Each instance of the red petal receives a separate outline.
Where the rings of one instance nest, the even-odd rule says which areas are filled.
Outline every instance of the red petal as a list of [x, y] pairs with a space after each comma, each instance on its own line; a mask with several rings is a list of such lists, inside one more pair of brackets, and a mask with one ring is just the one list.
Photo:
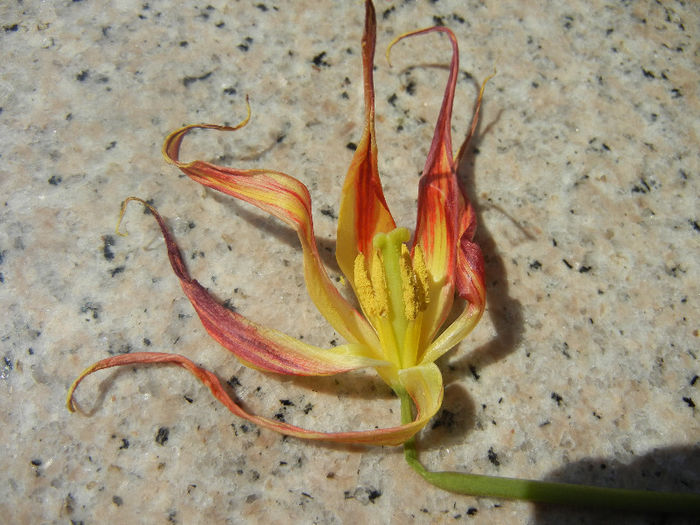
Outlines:
[[373, 5], [369, 0], [366, 4], [365, 26], [362, 44], [362, 49], [365, 107], [365, 125], [363, 134], [354, 155], [344, 183], [338, 223], [336, 256], [341, 270], [352, 282], [353, 278], [353, 264], [358, 253], [369, 254], [372, 248], [372, 240], [376, 233], [393, 231], [395, 223], [388, 209], [383, 192], [378, 172], [374, 120], [375, 115], [373, 77], [373, 68], [376, 38], [376, 19]]
[[76, 388], [86, 376], [96, 371], [116, 366], [163, 363], [175, 364], [189, 371], [211, 390], [212, 394], [234, 414], [255, 424], [283, 434], [308, 439], [344, 443], [383, 445], [399, 445], [411, 437], [426, 424], [428, 420], [439, 408], [442, 397], [442, 385], [417, 385], [409, 392], [420, 411], [413, 422], [395, 427], [361, 431], [327, 433], [309, 430], [276, 420], [254, 415], [247, 412], [230, 397], [216, 375], [203, 368], [196, 365], [190, 360], [181, 355], [173, 354], [144, 352], [115, 356], [100, 361], [83, 371], [70, 387], [67, 397], [67, 407], [72, 412], [78, 409], [74, 396]]
[[171, 265], [184, 291], [197, 312], [204, 327], [213, 338], [239, 358], [245, 364], [260, 370], [293, 375], [328, 375], [368, 366], [378, 366], [380, 362], [362, 355], [362, 347], [358, 345], [347, 345], [326, 350], [308, 345], [277, 331], [263, 327], [228, 309], [220, 304], [194, 279], [189, 274], [176, 243], [162, 218], [154, 208], [140, 199], [130, 198], [125, 202], [124, 207], [131, 200], [136, 200], [147, 206], [159, 225], [165, 241]]

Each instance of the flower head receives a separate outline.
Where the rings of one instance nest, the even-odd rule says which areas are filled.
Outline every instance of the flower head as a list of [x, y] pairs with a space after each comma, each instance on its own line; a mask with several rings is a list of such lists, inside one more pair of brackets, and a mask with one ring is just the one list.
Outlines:
[[[310, 297], [327, 320], [349, 343], [330, 349], [318, 348], [257, 324], [219, 304], [202, 285], [190, 276], [174, 239], [158, 212], [143, 200], [129, 197], [122, 208], [122, 216], [129, 200], [138, 200], [150, 209], [162, 230], [172, 268], [209, 334], [245, 364], [263, 371], [296, 375], [328, 375], [371, 366], [398, 395], [410, 394], [417, 411], [411, 423], [380, 429], [330, 433], [311, 431], [282, 422], [247, 413], [228, 396], [217, 377], [181, 355], [148, 352], [126, 354], [101, 360], [85, 370], [71, 386], [68, 396], [68, 408], [75, 409], [74, 390], [84, 377], [99, 369], [134, 363], [172, 363], [184, 367], [200, 379], [235, 414], [257, 424], [293, 436], [330, 441], [396, 445], [404, 442], [421, 429], [440, 407], [443, 390], [441, 374], [434, 361], [466, 337], [483, 314], [485, 299], [483, 261], [480, 249], [473, 241], [476, 226], [475, 215], [459, 184], [451, 144], [451, 114], [458, 70], [457, 40], [450, 30], [440, 26], [401, 35], [389, 47], [405, 37], [438, 31], [448, 35], [453, 49], [448, 81], [428, 157], [420, 179], [417, 221], [413, 241], [407, 228], [397, 228], [384, 197], [378, 173], [374, 121], [373, 67], [376, 35], [376, 23], [373, 2], [367, 1], [362, 53], [365, 100], [365, 127], [345, 180], [338, 223], [336, 258], [357, 297], [361, 313], [337, 291], [321, 262], [314, 237], [309, 191], [299, 180], [280, 172], [261, 169], [244, 170], [217, 166], [203, 161], [183, 162], [178, 157], [183, 138], [191, 129], [206, 128], [231, 131], [244, 127], [250, 116], [234, 128], [206, 124], [183, 127], [167, 137], [163, 149], [165, 158], [196, 182], [250, 203], [285, 222], [296, 231], [302, 246], [305, 278]], [[458, 297], [461, 311], [447, 327], [443, 326]], [[474, 132], [483, 90], [482, 86], [468, 138]]]

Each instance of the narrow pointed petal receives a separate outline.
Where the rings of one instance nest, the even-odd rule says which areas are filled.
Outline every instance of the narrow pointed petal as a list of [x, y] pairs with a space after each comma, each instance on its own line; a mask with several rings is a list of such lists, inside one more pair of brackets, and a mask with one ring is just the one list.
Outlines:
[[457, 255], [461, 212], [464, 204], [464, 198], [457, 179], [456, 168], [452, 152], [451, 129], [451, 116], [458, 71], [458, 46], [454, 34], [446, 27], [433, 27], [401, 35], [390, 44], [387, 55], [395, 44], [405, 38], [435, 32], [443, 32], [449, 37], [453, 50], [447, 83], [432, 142], [419, 184], [418, 207], [416, 230], [414, 238], [414, 245], [419, 244], [423, 251], [426, 264], [432, 280], [430, 292], [432, 299], [425, 313], [421, 341], [421, 347], [425, 348], [435, 335], [447, 316], [453, 304], [455, 279], [454, 273]]
[[140, 364], [175, 364], [189, 371], [211, 390], [212, 394], [235, 415], [262, 427], [287, 435], [308, 439], [343, 443], [399, 446], [421, 429], [438, 410], [442, 399], [442, 385], [439, 370], [432, 364], [405, 370], [405, 387], [413, 399], [418, 409], [418, 414], [414, 422], [396, 427], [361, 431], [327, 433], [309, 430], [280, 421], [248, 413], [230, 397], [216, 375], [203, 368], [196, 365], [190, 360], [177, 354], [157, 353], [133, 353], [108, 358], [96, 363], [82, 372], [70, 387], [67, 397], [67, 406], [70, 411], [77, 411], [78, 407], [74, 399], [75, 390], [82, 380], [88, 375], [99, 370], [117, 366]]
[[162, 218], [154, 208], [140, 199], [130, 198], [138, 201], [147, 206], [159, 225], [165, 241], [171, 265], [183, 289], [199, 316], [204, 327], [213, 338], [240, 359], [244, 364], [260, 370], [291, 375], [328, 375], [370, 366], [382, 366], [383, 362], [369, 357], [369, 349], [356, 343], [327, 349], [323, 349], [304, 343], [276, 330], [263, 327], [228, 309], [217, 302], [201, 284], [190, 276], [182, 258], [178, 247]]
[[179, 161], [179, 150], [184, 134], [197, 127], [223, 130], [238, 129], [212, 125], [187, 126], [173, 133], [166, 139], [163, 150], [166, 160], [175, 165], [196, 182], [250, 203], [280, 219], [296, 231], [302, 246], [305, 278], [309, 295], [319, 310], [333, 327], [348, 341], [362, 344], [368, 347], [377, 347], [376, 337], [369, 323], [341, 295], [331, 281], [320, 259], [315, 240], [311, 212], [311, 200], [306, 186], [296, 179], [283, 173], [265, 170], [244, 170], [222, 167], [198, 160], [188, 163]]
[[458, 48], [456, 38], [450, 30], [444, 27], [434, 27], [403, 35], [397, 39], [434, 32], [442, 32], [448, 35], [453, 50], [448, 79], [432, 142], [420, 181], [415, 242], [422, 246], [425, 256], [427, 266], [434, 280], [452, 282], [457, 246], [461, 191], [457, 180], [456, 171], [452, 150], [451, 129], [451, 116], [458, 71]]
[[366, 2], [365, 28], [362, 43], [362, 50], [365, 104], [365, 125], [363, 133], [350, 165], [344, 184], [338, 222], [336, 256], [339, 266], [348, 279], [353, 282], [353, 265], [358, 253], [368, 254], [371, 250], [373, 237], [379, 232], [385, 233], [393, 230], [396, 226], [386, 203], [378, 173], [374, 120], [374, 102], [373, 69], [376, 35], [376, 22], [374, 8], [371, 2]]

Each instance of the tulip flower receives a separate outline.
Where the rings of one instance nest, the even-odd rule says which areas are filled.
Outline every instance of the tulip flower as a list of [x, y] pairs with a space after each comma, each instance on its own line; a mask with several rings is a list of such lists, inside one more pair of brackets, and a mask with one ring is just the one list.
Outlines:
[[[448, 34], [453, 49], [447, 85], [428, 156], [419, 184], [417, 222], [412, 241], [408, 229], [397, 227], [385, 201], [377, 167], [373, 73], [376, 31], [373, 3], [367, 2], [362, 50], [365, 112], [364, 129], [343, 186], [337, 231], [337, 261], [358, 300], [361, 312], [340, 294], [321, 263], [314, 236], [309, 192], [302, 182], [281, 172], [261, 169], [238, 169], [218, 166], [202, 161], [184, 162], [178, 157], [182, 140], [192, 129], [203, 128], [232, 131], [244, 127], [251, 115], [234, 128], [207, 124], [186, 126], [167, 137], [163, 149], [165, 159], [198, 183], [250, 203], [274, 216], [296, 231], [302, 246], [305, 281], [312, 300], [330, 324], [349, 344], [323, 350], [255, 323], [219, 304], [199, 282], [190, 276], [173, 237], [160, 215], [150, 204], [132, 197], [123, 203], [121, 222], [128, 201], [136, 200], [148, 207], [160, 226], [174, 273], [209, 334], [243, 363], [261, 371], [293, 375], [329, 375], [371, 366], [402, 400], [409, 396], [415, 407], [416, 416], [393, 427], [332, 433], [312, 431], [272, 419], [250, 414], [230, 398], [216, 376], [181, 355], [151, 352], [138, 352], [107, 358], [88, 367], [71, 386], [67, 403], [70, 410], [75, 410], [74, 390], [85, 376], [103, 368], [140, 363], [170, 363], [182, 366], [202, 381], [233, 413], [256, 424], [287, 435], [328, 441], [398, 446], [419, 431], [440, 408], [443, 394], [442, 375], [434, 361], [461, 341], [471, 331], [483, 313], [485, 301], [483, 261], [479, 246], [473, 242], [476, 224], [475, 215], [458, 182], [451, 140], [451, 115], [458, 70], [457, 40], [449, 29], [437, 26], [410, 35], [439, 31]], [[443, 327], [454, 306], [461, 309], [453, 322]], [[476, 125], [482, 86], [470, 134]]]
[[[448, 79], [430, 150], [419, 184], [417, 223], [412, 240], [408, 229], [397, 227], [385, 201], [378, 173], [374, 121], [373, 65], [376, 33], [375, 13], [371, 0], [367, 0], [362, 52], [366, 124], [343, 186], [338, 224], [336, 256], [340, 268], [355, 293], [361, 313], [338, 292], [321, 262], [314, 237], [309, 191], [299, 180], [275, 170], [223, 168], [204, 161], [182, 162], [178, 155], [185, 134], [199, 127], [233, 132], [247, 124], [251, 113], [235, 127], [202, 124], [184, 127], [168, 136], [163, 147], [164, 157], [194, 181], [249, 203], [273, 215], [295, 230], [301, 243], [305, 278], [310, 297], [327, 320], [349, 343], [329, 349], [321, 349], [255, 323], [219, 304], [200, 283], [190, 276], [176, 243], [163, 219], [149, 203], [134, 197], [127, 198], [121, 209], [120, 223], [129, 201], [140, 201], [154, 216], [164, 237], [170, 264], [207, 332], [246, 365], [265, 372], [292, 375], [331, 375], [371, 366], [401, 400], [401, 423], [393, 427], [342, 432], [314, 431], [246, 412], [227, 393], [217, 376], [181, 355], [155, 352], [130, 353], [101, 360], [84, 370], [69, 388], [67, 406], [75, 411], [74, 390], [86, 376], [100, 369], [123, 365], [158, 363], [177, 364], [194, 374], [234, 414], [263, 427], [294, 437], [337, 442], [382, 445], [404, 445], [405, 460], [424, 480], [440, 488], [462, 494], [642, 511], [700, 513], [700, 495], [613, 489], [462, 473], [428, 471], [419, 461], [414, 436], [440, 408], [443, 394], [442, 376], [434, 361], [463, 340], [479, 321], [485, 306], [484, 267], [481, 250], [474, 240], [476, 226], [475, 213], [459, 185], [451, 140], [451, 115], [458, 70], [458, 50], [455, 35], [447, 28], [435, 27], [401, 35], [388, 48], [403, 38], [438, 31], [447, 34], [453, 48]], [[474, 132], [484, 88], [482, 84], [466, 145]], [[457, 307], [456, 315], [448, 316]]]

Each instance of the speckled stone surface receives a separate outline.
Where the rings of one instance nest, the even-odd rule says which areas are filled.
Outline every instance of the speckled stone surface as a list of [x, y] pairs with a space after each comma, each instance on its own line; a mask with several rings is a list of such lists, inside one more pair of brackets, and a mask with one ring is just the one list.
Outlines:
[[[652, 517], [578, 513], [522, 503], [457, 496], [427, 486], [405, 466], [400, 449], [332, 446], [285, 438], [232, 417], [193, 377], [171, 366], [104, 371], [86, 380], [77, 395], [88, 416], [67, 413], [65, 391], [82, 368], [107, 355], [144, 349], [182, 353], [216, 372], [251, 410], [316, 429], [356, 429], [398, 422], [398, 403], [372, 372], [315, 380], [281, 379], [246, 369], [207, 336], [170, 270], [156, 224], [135, 205], [127, 211], [124, 238], [114, 235], [120, 202], [130, 194], [152, 200], [173, 229], [195, 277], [250, 318], [325, 347], [338, 339], [306, 297], [295, 235], [250, 206], [203, 189], [163, 162], [159, 149], [166, 134], [187, 122], [238, 122], [245, 114], [245, 94], [251, 95], [252, 123], [238, 134], [201, 133], [187, 143], [185, 155], [237, 166], [275, 168], [301, 178], [311, 192], [319, 244], [333, 276], [334, 229], [342, 180], [363, 124], [359, 45], [363, 18], [362, 2], [182, 1], [116, 1], [10, 1], [0, 5], [0, 194], [0, 412], [0, 523], [659, 523]], [[377, 2], [379, 49], [401, 32], [443, 22], [456, 32], [463, 53], [453, 125], [457, 145], [467, 129], [479, 83], [496, 68], [499, 73], [488, 85], [478, 137], [461, 171], [480, 218], [479, 239], [487, 259], [488, 311], [475, 333], [439, 363], [446, 380], [445, 408], [421, 436], [422, 457], [431, 468], [628, 487], [700, 491], [699, 227], [700, 9], [696, 2], [435, 2]], [[403, 43], [392, 52], [393, 69], [378, 52], [376, 75], [380, 169], [397, 223], [414, 223], [418, 176], [427, 152], [446, 77], [449, 45], [437, 34]]]

